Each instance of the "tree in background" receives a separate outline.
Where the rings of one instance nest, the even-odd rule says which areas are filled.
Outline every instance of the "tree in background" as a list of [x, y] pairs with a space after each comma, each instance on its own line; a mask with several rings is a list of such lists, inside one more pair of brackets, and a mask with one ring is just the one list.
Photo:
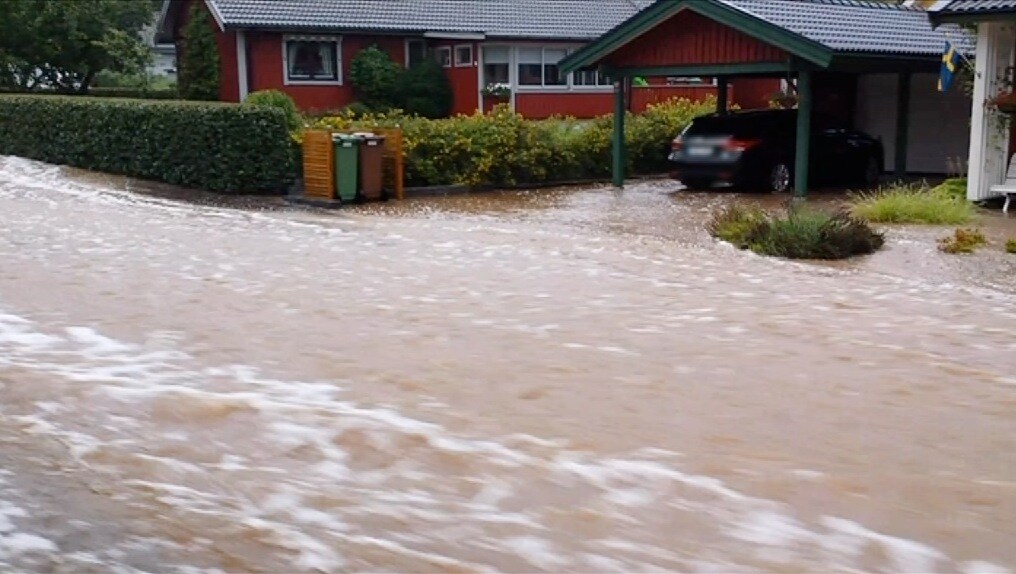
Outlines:
[[67, 92], [87, 92], [96, 74], [103, 70], [131, 73], [140, 72], [151, 60], [151, 50], [140, 40], [139, 31], [152, 20], [152, 3], [133, 0], [95, 0], [69, 2], [65, 0], [1, 0], [0, 5], [0, 87], [22, 90], [50, 89]]
[[220, 82], [219, 71], [219, 57], [214, 28], [209, 16], [201, 7], [202, 3], [194, 3], [190, 11], [187, 24], [183, 30], [180, 48], [178, 82], [180, 96], [185, 99], [214, 101], [218, 99]]
[[384, 110], [399, 106], [397, 90], [400, 79], [404, 71], [401, 66], [394, 62], [387, 53], [376, 46], [371, 46], [360, 51], [353, 59], [350, 65], [350, 77], [357, 99], [371, 109], [378, 110]]

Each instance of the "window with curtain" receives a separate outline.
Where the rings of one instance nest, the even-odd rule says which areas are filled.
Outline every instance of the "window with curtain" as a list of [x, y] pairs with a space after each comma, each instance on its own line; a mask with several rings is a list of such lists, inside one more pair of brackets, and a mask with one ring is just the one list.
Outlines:
[[536, 47], [520, 47], [517, 51], [518, 81], [520, 86], [543, 86], [543, 52], [542, 48]]
[[567, 85], [567, 74], [563, 74], [560, 70], [558, 63], [566, 57], [568, 53], [567, 49], [553, 48], [543, 48], [543, 86], [562, 86]]
[[607, 86], [612, 86], [612, 82], [609, 78], [602, 74], [595, 68], [583, 68], [576, 71], [573, 75], [573, 85], [586, 87]]
[[500, 84], [508, 84], [510, 79], [509, 76], [509, 48], [505, 46], [491, 46], [483, 48], [482, 54], [483, 58], [483, 85]]
[[286, 65], [286, 80], [293, 83], [306, 82], [339, 82], [340, 57], [339, 39], [316, 39], [292, 38], [285, 41]]

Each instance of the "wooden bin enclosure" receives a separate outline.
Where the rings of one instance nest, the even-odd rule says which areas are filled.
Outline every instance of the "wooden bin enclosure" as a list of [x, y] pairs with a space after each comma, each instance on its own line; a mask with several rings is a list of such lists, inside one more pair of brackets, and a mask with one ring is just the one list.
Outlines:
[[[303, 136], [303, 164], [305, 197], [332, 200], [336, 198], [334, 150], [332, 139], [333, 134], [342, 133], [352, 133], [365, 130], [306, 130]], [[385, 138], [383, 168], [384, 172], [383, 179], [385, 190], [397, 199], [404, 199], [403, 135], [401, 128], [374, 129], [373, 132]]]

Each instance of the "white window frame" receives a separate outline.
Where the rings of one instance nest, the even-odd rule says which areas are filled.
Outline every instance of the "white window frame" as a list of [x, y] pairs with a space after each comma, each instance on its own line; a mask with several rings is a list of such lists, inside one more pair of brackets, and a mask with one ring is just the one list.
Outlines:
[[[519, 49], [528, 48], [555, 49], [564, 49], [569, 55], [582, 47], [580, 45], [572, 44], [542, 43], [514, 43], [512, 44], [494, 44], [508, 47], [510, 64], [509, 75], [513, 92], [524, 93], [609, 93], [613, 91], [613, 85], [582, 86], [574, 84], [574, 73], [567, 73], [565, 85], [521, 85], [518, 80]], [[541, 69], [541, 83], [544, 77], [544, 73]], [[541, 66], [544, 64], [541, 49]]]
[[609, 79], [603, 72], [602, 70], [596, 69], [597, 77], [607, 83], [599, 83], [592, 85], [580, 85], [574, 83], [574, 72], [569, 74], [569, 83], [572, 88], [577, 91], [591, 91], [596, 92], [609, 91], [613, 91], [613, 81]]
[[[453, 65], [456, 67], [473, 67], [474, 63], [474, 50], [472, 44], [459, 44], [454, 46], [453, 51]], [[463, 61], [460, 61], [459, 56], [459, 49], [467, 49], [469, 54], [468, 58]]]
[[[343, 69], [342, 36], [285, 35], [281, 44], [284, 82], [285, 86], [315, 85], [320, 86], [343, 86]], [[288, 43], [293, 41], [316, 42], [331, 42], [335, 44], [336, 74], [336, 80], [311, 80], [291, 79], [289, 75]]]
[[[439, 46], [434, 48], [433, 55], [436, 61], [444, 68], [451, 68], [453, 65], [453, 55], [451, 46]], [[446, 60], [437, 56], [442, 53], [447, 53], [447, 60]]]

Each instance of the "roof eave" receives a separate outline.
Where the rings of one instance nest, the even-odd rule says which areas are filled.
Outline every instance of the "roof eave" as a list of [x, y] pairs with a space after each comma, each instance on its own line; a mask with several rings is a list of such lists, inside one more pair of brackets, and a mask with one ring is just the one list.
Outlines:
[[716, 0], [659, 0], [653, 5], [625, 21], [594, 42], [571, 55], [561, 62], [562, 71], [569, 72], [593, 65], [658, 24], [661, 20], [672, 17], [683, 10], [690, 10], [765, 42], [776, 45], [795, 56], [823, 68], [827, 67], [833, 58], [833, 51], [826, 46]]
[[928, 16], [933, 27], [937, 28], [939, 25], [947, 23], [966, 24], [974, 24], [979, 22], [996, 21], [1012, 21], [1016, 20], [1016, 8], [1011, 8], [1007, 9], [999, 9], [990, 11], [966, 12], [947, 12], [941, 11], [933, 12], [929, 12]]

